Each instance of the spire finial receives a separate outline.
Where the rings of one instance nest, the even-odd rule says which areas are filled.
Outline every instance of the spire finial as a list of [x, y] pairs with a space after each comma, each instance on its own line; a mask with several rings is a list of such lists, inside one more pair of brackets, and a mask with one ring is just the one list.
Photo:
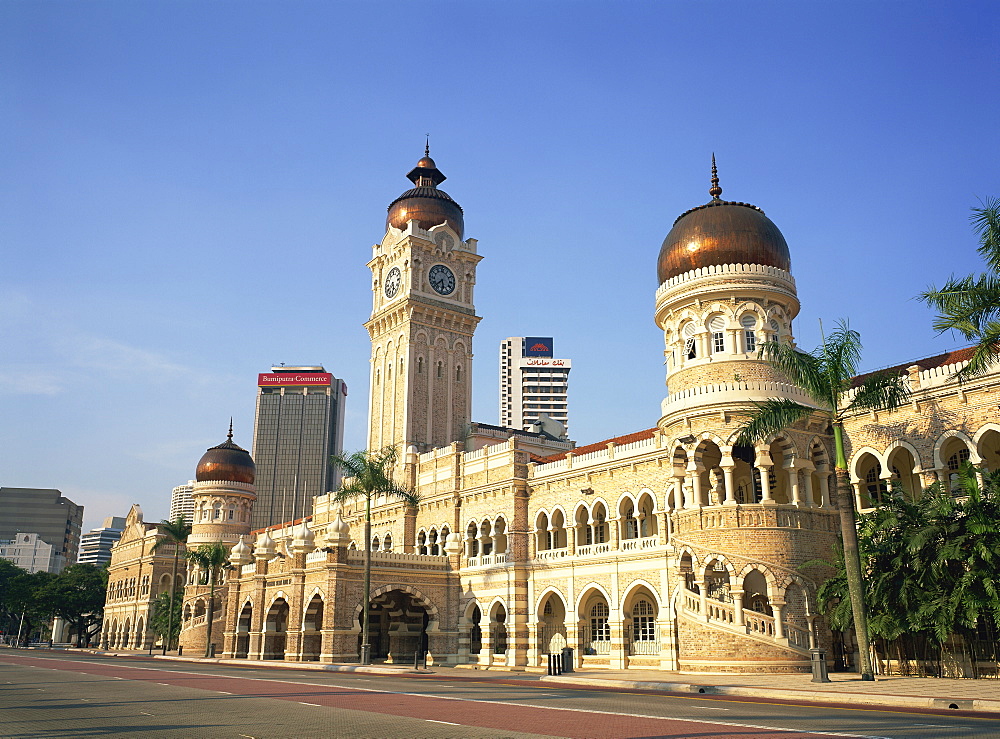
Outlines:
[[425, 151], [425, 156], [429, 156], [429, 133], [426, 134]]
[[723, 191], [719, 183], [719, 178], [717, 172], [716, 159], [713, 151], [712, 158], [712, 176], [711, 180], [712, 186], [709, 191], [709, 193], [714, 199], [718, 200]]
[[233, 419], [231, 416], [228, 434], [228, 439], [231, 443], [233, 436]]

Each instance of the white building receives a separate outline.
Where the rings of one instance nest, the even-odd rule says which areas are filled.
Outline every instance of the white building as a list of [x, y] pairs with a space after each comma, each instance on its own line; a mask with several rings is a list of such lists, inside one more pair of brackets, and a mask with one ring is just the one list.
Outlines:
[[112, 516], [104, 519], [102, 527], [94, 529], [82, 535], [78, 563], [92, 564], [98, 566], [109, 564], [111, 557], [111, 549], [119, 540], [126, 525], [126, 517], [116, 517]]
[[18, 532], [12, 540], [0, 540], [0, 557], [8, 560], [31, 573], [42, 571], [57, 573], [61, 571], [65, 565], [64, 557], [50, 544], [41, 539], [37, 533]]
[[190, 480], [185, 484], [177, 486], [172, 490], [169, 514], [169, 520], [173, 521], [181, 517], [190, 525], [193, 521], [194, 510], [193, 491], [194, 481]]
[[[551, 337], [509, 337], [502, 341], [500, 347], [500, 426], [529, 430], [539, 430], [532, 427], [541, 422], [544, 416], [557, 421], [568, 430], [568, 377], [571, 367], [571, 360], [553, 357], [553, 341]], [[565, 429], [561, 436], [566, 437]]]

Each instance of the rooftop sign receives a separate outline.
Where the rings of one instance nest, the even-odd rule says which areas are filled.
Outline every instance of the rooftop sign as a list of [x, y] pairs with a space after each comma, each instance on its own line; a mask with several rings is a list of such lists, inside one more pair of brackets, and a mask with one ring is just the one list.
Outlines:
[[327, 386], [331, 385], [333, 376], [329, 373], [300, 373], [285, 372], [281, 373], [260, 373], [258, 376], [258, 387], [271, 386], [301, 386], [314, 385]]

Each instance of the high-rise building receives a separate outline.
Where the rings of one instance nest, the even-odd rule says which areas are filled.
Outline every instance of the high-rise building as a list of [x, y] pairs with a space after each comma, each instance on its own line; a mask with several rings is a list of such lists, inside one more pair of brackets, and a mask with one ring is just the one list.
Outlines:
[[253, 450], [253, 457], [257, 465], [256, 500], [251, 528], [256, 529], [284, 522], [308, 514], [312, 509], [313, 497], [337, 488], [341, 474], [330, 463], [331, 456], [342, 452], [346, 384], [325, 371], [324, 366], [280, 366], [259, 375]]
[[193, 496], [194, 480], [190, 480], [185, 484], [174, 487], [171, 494], [171, 501], [169, 515], [169, 520], [173, 521], [180, 517], [184, 519], [189, 525], [193, 522], [194, 506]]
[[17, 566], [31, 573], [42, 571], [57, 573], [66, 565], [61, 555], [57, 554], [55, 548], [40, 538], [38, 534], [18, 532], [15, 537], [7, 540], [0, 540], [0, 558], [6, 559], [12, 562]]
[[555, 358], [553, 351], [553, 339], [549, 337], [509, 337], [500, 343], [500, 386], [499, 401], [501, 426], [529, 430], [544, 420], [543, 416], [556, 420], [568, 430], [568, 377], [571, 367], [571, 360]]
[[126, 525], [126, 517], [105, 517], [102, 527], [94, 529], [82, 535], [78, 562], [100, 566], [105, 565], [111, 561], [111, 549], [119, 540]]
[[84, 508], [68, 500], [58, 489], [43, 489], [0, 487], [0, 540], [13, 540], [17, 534], [36, 533], [45, 543], [53, 545], [55, 557], [60, 558], [59, 570], [67, 564], [77, 562]]

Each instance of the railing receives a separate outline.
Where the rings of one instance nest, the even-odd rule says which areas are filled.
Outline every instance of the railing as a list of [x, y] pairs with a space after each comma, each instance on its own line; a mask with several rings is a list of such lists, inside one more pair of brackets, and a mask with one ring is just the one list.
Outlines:
[[790, 645], [803, 649], [809, 649], [810, 645], [809, 630], [785, 624], [784, 626], [786, 635]]
[[622, 540], [620, 546], [621, 551], [632, 551], [645, 550], [657, 547], [659, 544], [659, 536], [649, 536], [646, 537]]
[[256, 571], [256, 563], [251, 563], [242, 566], [240, 571], [242, 576], [248, 575], [253, 575]]
[[536, 552], [536, 560], [545, 560], [560, 559], [568, 556], [568, 548], [560, 548], [558, 549], [554, 549], [544, 550]]
[[718, 621], [727, 624], [735, 624], [735, 607], [731, 604], [713, 599], [708, 599], [706, 602], [707, 616], [710, 621]]
[[566, 628], [564, 624], [544, 624], [539, 628], [538, 643], [539, 653], [548, 654], [560, 653], [567, 644]]
[[583, 650], [584, 654], [599, 655], [605, 655], [610, 654], [611, 650], [610, 630], [606, 626], [594, 632], [590, 626], [584, 626], [581, 630], [581, 636], [580, 645]]
[[503, 552], [466, 558], [466, 567], [478, 567], [504, 564], [508, 561], [507, 553]]
[[795, 280], [789, 272], [778, 268], [763, 265], [745, 264], [728, 264], [724, 265], [713, 265], [697, 268], [671, 278], [662, 283], [655, 293], [657, 301], [662, 294], [667, 292], [679, 285], [686, 284], [693, 280], [703, 277], [713, 277], [717, 275], [731, 274], [744, 275], [762, 275], [781, 280], [786, 282], [794, 288]]
[[575, 550], [575, 556], [588, 556], [600, 554], [605, 554], [611, 552], [611, 544], [608, 542], [581, 546], [577, 546]]
[[758, 612], [744, 610], [744, 621], [746, 628], [748, 634], [756, 634], [773, 638], [775, 634], [774, 623], [774, 618]]
[[700, 595], [689, 591], [684, 591], [684, 605], [685, 609], [694, 613], [701, 614], [701, 602]]
[[326, 560], [327, 552], [321, 551], [315, 551], [307, 554], [305, 559], [306, 563], [322, 562]]

